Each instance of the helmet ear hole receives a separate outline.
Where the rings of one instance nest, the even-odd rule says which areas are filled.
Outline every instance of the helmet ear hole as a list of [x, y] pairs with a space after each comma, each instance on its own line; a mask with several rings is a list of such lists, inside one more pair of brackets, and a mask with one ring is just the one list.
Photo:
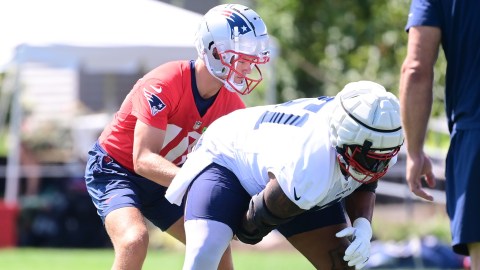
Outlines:
[[217, 48], [215, 47], [213, 50], [212, 55], [214, 59], [219, 60], [220, 60], [220, 56], [219, 56]]

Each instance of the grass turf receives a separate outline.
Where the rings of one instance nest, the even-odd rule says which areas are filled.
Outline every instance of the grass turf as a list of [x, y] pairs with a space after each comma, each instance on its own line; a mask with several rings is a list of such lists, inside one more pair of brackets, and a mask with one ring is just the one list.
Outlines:
[[[38, 270], [81, 270], [79, 269], [99, 270], [110, 269], [113, 258], [113, 249], [58, 249], [36, 248], [17, 248], [15, 249], [0, 249], [0, 269], [5, 270], [29, 270], [33, 269]], [[284, 269], [307, 270], [314, 269], [307, 260], [298, 253], [285, 251], [268, 252], [248, 251], [241, 251], [235, 250], [233, 253], [234, 262], [236, 270], [252, 270], [273, 269], [280, 270]], [[144, 270], [163, 269], [173, 270], [182, 268], [183, 258], [183, 251], [171, 251], [150, 249], [143, 267]]]

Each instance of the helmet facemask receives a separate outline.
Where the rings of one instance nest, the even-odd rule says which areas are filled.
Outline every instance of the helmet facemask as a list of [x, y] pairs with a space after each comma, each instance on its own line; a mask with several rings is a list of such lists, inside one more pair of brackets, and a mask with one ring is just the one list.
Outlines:
[[[243, 95], [249, 94], [263, 79], [262, 73], [257, 64], [266, 64], [269, 60], [269, 56], [267, 55], [261, 57], [248, 55], [230, 50], [223, 53], [219, 53], [221, 62], [228, 70], [225, 81], [226, 88], [230, 91], [235, 91]], [[250, 73], [244, 74], [241, 69], [245, 68], [246, 65], [249, 65]], [[229, 63], [223, 59], [230, 59]], [[240, 82], [236, 82], [236, 80], [240, 80]]]
[[337, 159], [341, 168], [355, 180], [363, 184], [370, 183], [376, 181], [385, 175], [391, 163], [395, 163], [396, 157], [400, 149], [400, 145], [391, 149], [371, 149], [372, 142], [366, 141], [362, 146], [358, 145], [344, 145], [346, 146], [336, 148], [338, 154]]

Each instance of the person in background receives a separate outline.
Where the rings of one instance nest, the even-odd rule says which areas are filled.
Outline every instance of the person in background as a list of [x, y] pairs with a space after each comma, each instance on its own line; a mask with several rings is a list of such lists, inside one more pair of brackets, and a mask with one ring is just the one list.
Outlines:
[[334, 97], [309, 98], [293, 100], [282, 104], [253, 107], [235, 111], [215, 121], [204, 134], [167, 190], [166, 197], [169, 201], [178, 205], [185, 203], [186, 252], [183, 270], [215, 269], [234, 235], [246, 244], [257, 244], [271, 231], [276, 229], [318, 269], [361, 269], [367, 262], [370, 255], [370, 243], [372, 235], [371, 220], [373, 212], [377, 182], [395, 162], [403, 140], [398, 99], [379, 84], [367, 80], [347, 84], [343, 90]]
[[408, 50], [401, 70], [400, 87], [400, 99], [403, 125], [405, 133], [407, 157], [406, 179], [410, 189], [417, 196], [433, 202], [433, 197], [424, 188], [422, 178], [428, 187], [434, 187], [436, 183], [430, 158], [426, 155], [423, 148], [433, 101], [432, 87], [434, 75], [434, 68], [441, 44], [447, 61], [445, 94], [445, 107], [450, 135], [450, 144], [446, 160], [446, 208], [450, 221], [453, 249], [456, 253], [471, 256], [471, 269], [480, 270], [480, 216], [478, 208], [480, 203], [480, 156], [480, 105], [480, 17], [477, 13], [480, 9], [480, 1], [470, 0], [461, 1], [433, 0], [412, 0], [406, 28], [408, 35]]
[[[245, 107], [238, 93], [243, 95], [251, 92], [263, 79], [259, 65], [269, 62], [269, 39], [266, 26], [258, 14], [253, 10], [245, 6], [236, 4], [227, 4], [214, 7], [206, 13], [198, 28], [195, 44], [199, 57], [194, 61], [177, 61], [166, 63], [154, 69], [141, 78], [126, 97], [111, 123], [104, 130], [90, 151], [85, 173], [85, 179], [88, 191], [114, 247], [115, 255], [112, 269], [141, 269], [147, 253], [149, 238], [145, 218], [159, 228], [185, 243], [185, 234], [183, 226], [183, 206], [172, 205], [164, 197], [165, 191], [186, 159], [188, 153], [201, 135], [213, 121], [221, 116]], [[219, 268], [232, 270], [233, 266], [230, 250], [227, 249]]]

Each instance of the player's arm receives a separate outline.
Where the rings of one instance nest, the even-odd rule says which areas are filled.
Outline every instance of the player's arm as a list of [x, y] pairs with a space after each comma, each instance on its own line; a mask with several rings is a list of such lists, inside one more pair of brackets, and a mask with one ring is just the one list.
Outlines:
[[408, 38], [407, 55], [402, 65], [399, 88], [402, 124], [405, 135], [405, 141], [407, 154], [406, 169], [406, 180], [412, 192], [418, 196], [427, 200], [433, 201], [433, 196], [423, 189], [422, 182], [422, 176], [425, 176], [425, 181], [429, 187], [434, 187], [436, 182], [435, 177], [432, 171], [431, 160], [424, 154], [423, 147], [432, 106], [433, 98], [432, 86], [434, 75], [434, 66], [438, 55], [441, 38], [441, 29], [434, 27], [420, 26], [410, 28]]
[[349, 217], [352, 222], [358, 218], [362, 217], [366, 219], [371, 222], [373, 214], [374, 206], [376, 198], [376, 194], [375, 192], [378, 182], [377, 181], [367, 184], [363, 184], [348, 196], [345, 199], [345, 208], [347, 213]]
[[348, 215], [351, 221], [352, 225], [342, 230], [335, 235], [338, 237], [347, 237], [351, 242], [349, 246], [345, 251], [344, 259], [348, 264], [350, 266], [355, 266], [357, 270], [364, 267], [368, 261], [370, 254], [370, 243], [372, 236], [371, 220], [372, 218], [376, 195], [375, 190], [377, 182], [363, 185], [345, 198], [345, 207]]
[[134, 169], [136, 173], [161, 185], [168, 187], [179, 169], [176, 165], [166, 159], [159, 154], [162, 148], [166, 131], [148, 125], [139, 120], [137, 120], [134, 133], [133, 156], [133, 161]]
[[249, 244], [255, 244], [259, 242], [271, 231], [280, 225], [289, 221], [295, 216], [305, 211], [306, 210], [300, 208], [288, 198], [281, 188], [278, 182], [273, 174], [269, 173], [270, 180], [263, 191], [253, 196], [250, 202], [248, 211], [244, 215], [237, 237], [243, 242]]

